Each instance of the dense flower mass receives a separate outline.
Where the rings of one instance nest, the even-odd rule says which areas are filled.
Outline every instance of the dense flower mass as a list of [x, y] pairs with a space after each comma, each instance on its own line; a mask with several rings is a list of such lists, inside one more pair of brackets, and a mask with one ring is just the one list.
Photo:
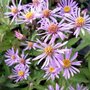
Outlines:
[[[10, 12], [5, 12], [5, 16], [10, 17], [10, 19], [12, 19], [10, 24], [14, 23], [19, 26], [21, 30], [17, 30], [17, 28], [15, 28], [15, 34], [13, 38], [18, 39], [15, 45], [13, 43], [12, 46], [14, 47], [6, 51], [5, 58], [5, 62], [10, 68], [14, 68], [12, 70], [13, 73], [10, 75], [11, 79], [15, 80], [15, 82], [19, 82], [20, 81], [29, 79], [26, 83], [30, 88], [30, 90], [33, 90], [32, 87], [35, 86], [35, 89], [40, 82], [41, 83], [37, 77], [38, 76], [39, 76], [37, 72], [42, 73], [42, 78], [41, 76], [38, 78], [45, 79], [45, 82], [52, 83], [50, 82], [55, 81], [56, 85], [55, 88], [51, 85], [48, 86], [48, 90], [88, 90], [87, 88], [82, 85], [77, 84], [76, 88], [72, 87], [74, 86], [69, 86], [74, 82], [71, 80], [67, 80], [70, 79], [74, 77], [74, 74], [76, 74], [80, 73], [80, 69], [81, 63], [83, 60], [82, 61], [77, 59], [79, 55], [77, 51], [79, 50], [75, 49], [77, 50], [73, 49], [73, 45], [78, 41], [77, 38], [78, 36], [80, 39], [81, 31], [85, 36], [85, 31], [88, 31], [90, 34], [90, 16], [88, 15], [86, 10], [80, 11], [82, 10], [78, 7], [78, 3], [74, 0], [60, 0], [60, 1], [55, 8], [55, 9], [50, 7], [49, 2], [50, 4], [50, 0], [32, 0], [32, 3], [30, 3], [23, 5], [22, 0], [20, 0], [18, 5], [17, 5], [15, 0], [10, 0], [12, 1], [12, 5], [11, 6], [7, 6], [10, 10]], [[29, 84], [35, 82], [38, 84], [34, 85], [30, 86]], [[63, 87], [60, 88], [59, 84], [56, 83], [60, 83]], [[37, 83], [38, 80], [39, 83]], [[14, 48], [19, 48], [17, 49]], [[67, 83], [69, 82], [70, 84]]]

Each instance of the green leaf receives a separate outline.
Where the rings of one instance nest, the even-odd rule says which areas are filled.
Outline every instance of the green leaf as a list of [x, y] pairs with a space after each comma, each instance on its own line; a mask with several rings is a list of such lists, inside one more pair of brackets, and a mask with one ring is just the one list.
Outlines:
[[89, 82], [85, 76], [86, 75], [84, 75], [81, 73], [75, 75], [73, 75], [75, 76], [70, 79], [71, 82], [82, 83], [82, 82], [87, 83]]
[[79, 45], [75, 50], [75, 51], [79, 51], [89, 45], [90, 43], [86, 42], [86, 40], [82, 40], [82, 41]]
[[76, 49], [76, 51], [78, 51], [84, 48], [89, 45], [90, 45], [90, 33], [88, 33], [88, 32], [84, 30], [85, 31], [85, 35], [84, 36], [81, 32], [80, 34], [80, 38], [81, 36], [82, 40], [80, 44]]
[[14, 88], [20, 86], [17, 84], [7, 83], [6, 86], [10, 88]]
[[80, 37], [76, 38], [73, 38], [68, 41], [67, 46], [68, 47], [70, 47], [76, 43], [80, 38]]
[[12, 47], [18, 47], [19, 46], [19, 42], [15, 37], [12, 32], [7, 32], [4, 37], [1, 43], [0, 44], [0, 52], [4, 51]]
[[88, 68], [90, 72], [90, 50], [87, 55], [86, 54], [85, 58], [88, 62]]

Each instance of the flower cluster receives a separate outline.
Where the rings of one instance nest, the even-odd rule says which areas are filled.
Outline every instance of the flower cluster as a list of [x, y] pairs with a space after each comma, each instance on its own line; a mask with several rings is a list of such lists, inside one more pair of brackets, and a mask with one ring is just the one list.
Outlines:
[[6, 58], [5, 63], [9, 66], [14, 66], [13, 73], [13, 75], [11, 75], [11, 78], [15, 79], [15, 82], [22, 81], [20, 80], [27, 79], [27, 77], [28, 77], [30, 72], [29, 71], [30, 58], [27, 58], [28, 55], [27, 54], [25, 55], [23, 51], [22, 53], [19, 57], [18, 52], [18, 50], [15, 51], [13, 47], [12, 49], [10, 49], [6, 52], [5, 56], [7, 59]]
[[[40, 64], [41, 62], [41, 69], [46, 72], [45, 73], [44, 78], [55, 80], [55, 78], [60, 78], [60, 73], [66, 80], [68, 79], [75, 74], [79, 73], [80, 72], [79, 69], [78, 69], [81, 64], [81, 61], [77, 61], [76, 59], [78, 55], [78, 53], [77, 51], [74, 55], [72, 48], [68, 48], [67, 45], [69, 39], [69, 35], [72, 34], [78, 37], [80, 33], [80, 30], [84, 35], [86, 30], [89, 32], [90, 32], [90, 19], [89, 15], [86, 14], [88, 13], [81, 13], [81, 10], [78, 6], [77, 2], [72, 0], [60, 0], [57, 7], [53, 10], [49, 8], [49, 0], [32, 0], [32, 3], [24, 5], [21, 5], [21, 0], [20, 1], [18, 5], [19, 6], [16, 6], [14, 0], [12, 0], [12, 4], [13, 4], [10, 8], [8, 5], [8, 7], [11, 11], [4, 14], [8, 16], [13, 16], [11, 23], [12, 23], [14, 20], [16, 24], [21, 24], [23, 23], [33, 25], [33, 22], [36, 21], [37, 26], [35, 31], [36, 31], [39, 38], [34, 42], [27, 39], [26, 38], [24, 35], [19, 32], [15, 31], [15, 36], [20, 40], [24, 39], [25, 41], [26, 42], [22, 42], [21, 45], [25, 46], [25, 49], [23, 50], [21, 55], [18, 55], [18, 50], [14, 51], [14, 49], [13, 48], [8, 50], [5, 55], [5, 56], [7, 59], [5, 61], [8, 66], [16, 65], [13, 70], [14, 75], [13, 73], [12, 77], [17, 80], [15, 81], [18, 82], [19, 80], [26, 79], [29, 75], [29, 69], [30, 59], [27, 59], [27, 53], [25, 56], [24, 52], [27, 50], [32, 50], [30, 49], [37, 50], [38, 50], [42, 53], [31, 60], [34, 61], [38, 60], [37, 64]], [[82, 86], [77, 85], [77, 90], [84, 90]], [[63, 90], [63, 88], [60, 89], [59, 85], [57, 83], [56, 86], [56, 90]], [[49, 86], [49, 90], [54, 90], [52, 86]], [[73, 86], [68, 89], [73, 90], [74, 90]]]

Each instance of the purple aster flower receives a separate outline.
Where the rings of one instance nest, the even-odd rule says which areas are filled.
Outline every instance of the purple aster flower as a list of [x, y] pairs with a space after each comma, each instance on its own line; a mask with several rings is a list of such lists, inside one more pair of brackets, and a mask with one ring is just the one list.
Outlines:
[[46, 7], [48, 0], [32, 0], [32, 4], [31, 2], [33, 8], [34, 8], [35, 11], [40, 12], [44, 6], [45, 7]]
[[59, 78], [59, 73], [60, 75], [61, 68], [56, 65], [54, 61], [54, 60], [50, 62], [48, 66], [44, 67], [43, 69], [45, 72], [44, 78], [48, 78], [48, 81], [50, 79], [54, 80], [55, 78]]
[[31, 5], [30, 8], [25, 8], [23, 12], [22, 11], [20, 15], [19, 16], [19, 17], [17, 21], [17, 24], [21, 24], [24, 23], [28, 24], [33, 22], [33, 20], [34, 20], [40, 16], [34, 9]]
[[18, 65], [14, 67], [13, 72], [12, 79], [16, 80], [14, 81], [16, 82], [20, 81], [24, 79], [27, 79], [29, 75], [30, 71], [29, 73], [29, 68], [28, 68], [23, 65]]
[[77, 84], [76, 89], [71, 86], [70, 85], [69, 90], [90, 90], [88, 88], [83, 86], [84, 85]]
[[18, 53], [18, 48], [15, 52], [14, 49], [14, 48], [7, 50], [6, 54], [5, 55], [6, 59], [7, 58], [5, 61], [5, 62], [8, 66], [12, 66], [13, 64], [17, 63], [17, 62], [19, 58]]
[[10, 16], [8, 17], [13, 16], [11, 23], [15, 20], [16, 20], [18, 15], [19, 15], [21, 10], [23, 9], [21, 5], [21, 1], [23, 0], [20, 0], [18, 5], [15, 4], [15, 0], [11, 0], [13, 5], [9, 6], [6, 7], [8, 8], [12, 11], [8, 12], [6, 12], [5, 15]]
[[[64, 20], [61, 20], [58, 24], [58, 22], [51, 21], [48, 19], [43, 19], [42, 24], [41, 22], [41, 26], [42, 27], [38, 28], [38, 31], [46, 30], [44, 31], [46, 32], [42, 32], [42, 33], [38, 35], [43, 35], [42, 39], [44, 39], [46, 43], [49, 39], [51, 39], [51, 42], [53, 42], [57, 39], [55, 38], [62, 38], [60, 39], [65, 40], [63, 39], [68, 37], [64, 34], [67, 33], [71, 33], [70, 29], [71, 25], [64, 23]], [[43, 30], [41, 30], [41, 29], [42, 29]], [[51, 37], [52, 38], [50, 38], [50, 37]]]
[[23, 51], [18, 61], [20, 66], [21, 64], [27, 67], [29, 67], [29, 64], [32, 64], [30, 62], [30, 58], [27, 58], [28, 54], [25, 55]]
[[[48, 65], [50, 61], [51, 63], [52, 60], [56, 61], [54, 62], [58, 64], [57, 60], [56, 59], [58, 54], [60, 53], [64, 53], [64, 51], [68, 50], [66, 49], [62, 49], [62, 48], [67, 42], [67, 41], [63, 43], [57, 43], [55, 46], [54, 43], [48, 43], [48, 44], [44, 42], [42, 42], [39, 40], [36, 42], [38, 43], [36, 47], [41, 50], [42, 54], [41, 54], [32, 60], [39, 60], [38, 63], [38, 64], [43, 60], [45, 59], [45, 61], [43, 65], [42, 64], [42, 68]], [[61, 49], [60, 50], [60, 48], [61, 48]]]
[[74, 11], [77, 6], [77, 5], [76, 1], [70, 0], [60, 0], [60, 3], [58, 3], [58, 6], [61, 8], [60, 15], [65, 16], [68, 14], [71, 14], [73, 11], [74, 13]]
[[69, 79], [71, 77], [69, 76], [74, 76], [74, 74], [78, 73], [76, 72], [81, 72], [74, 66], [80, 66], [81, 65], [81, 61], [75, 61], [76, 57], [77, 59], [78, 52], [75, 53], [73, 57], [70, 58], [72, 51], [72, 49], [69, 49], [69, 50], [65, 52], [65, 57], [64, 59], [64, 55], [60, 54], [59, 55], [58, 60], [62, 66], [63, 68], [63, 77], [64, 75], [65, 79]]
[[35, 43], [31, 41], [25, 41], [25, 43], [22, 43], [20, 44], [26, 47], [24, 50], [27, 50], [36, 49], [36, 43]]
[[56, 82], [56, 88], [54, 89], [55, 88], [51, 85], [48, 86], [48, 90], [64, 90], [64, 87], [60, 87]]
[[[58, 7], [53, 10], [51, 10], [49, 9], [49, 2], [47, 1], [46, 5], [43, 6], [42, 8], [42, 10], [41, 9], [38, 9], [39, 12], [40, 13], [40, 18], [42, 19], [38, 23], [42, 23], [42, 20], [43, 18], [47, 18], [53, 21], [56, 21], [57, 22], [56, 17], [61, 18], [61, 16], [59, 14], [61, 8], [59, 7], [59, 8]], [[41, 11], [40, 11], [41, 10]]]
[[80, 32], [80, 31], [84, 34], [85, 34], [84, 30], [88, 30], [86, 31], [90, 32], [90, 19], [89, 14], [88, 16], [85, 12], [84, 15], [81, 15], [80, 10], [80, 8], [76, 8], [75, 11], [76, 12], [74, 12], [70, 15], [66, 16], [65, 20], [66, 19], [71, 25], [72, 23], [74, 30], [75, 28], [74, 35], [76, 35], [77, 38], [78, 36]]

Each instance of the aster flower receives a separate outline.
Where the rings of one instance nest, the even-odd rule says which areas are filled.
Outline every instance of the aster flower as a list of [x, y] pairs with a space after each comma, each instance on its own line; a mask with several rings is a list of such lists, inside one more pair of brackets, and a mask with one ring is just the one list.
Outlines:
[[20, 0], [18, 5], [15, 4], [15, 0], [11, 0], [13, 5], [9, 6], [6, 7], [8, 8], [12, 11], [8, 12], [6, 12], [5, 15], [10, 16], [8, 17], [13, 16], [11, 23], [15, 20], [17, 19], [17, 17], [20, 13], [23, 8], [21, 4], [21, 1], [23, 0]]
[[24, 23], [28, 24], [33, 22], [33, 20], [34, 20], [40, 16], [34, 9], [31, 5], [30, 8], [25, 8], [23, 12], [21, 12], [17, 21], [17, 24], [21, 24]]
[[[42, 68], [48, 65], [50, 61], [51, 62], [52, 60], [56, 61], [54, 62], [58, 64], [58, 63], [56, 59], [57, 57], [56, 56], [60, 53], [64, 53], [64, 51], [68, 50], [66, 49], [62, 49], [62, 47], [68, 42], [61, 43], [57, 43], [55, 46], [54, 43], [48, 43], [48, 44], [44, 42], [41, 42], [40, 40], [36, 41], [38, 42], [37, 46], [35, 47], [42, 51], [42, 54], [33, 59], [34, 60], [39, 60], [38, 63], [39, 64], [42, 60], [46, 60], [45, 61], [42, 66], [41, 68]], [[61, 48], [61, 49], [60, 50], [60, 48]]]
[[30, 58], [27, 58], [28, 54], [25, 55], [23, 51], [18, 61], [19, 63], [19, 65], [23, 65], [27, 67], [29, 67], [29, 64], [32, 64], [30, 62]]
[[48, 86], [48, 90], [64, 90], [64, 87], [60, 87], [56, 82], [56, 88], [54, 89], [55, 88], [51, 85]]
[[84, 85], [77, 84], [76, 89], [71, 86], [70, 85], [69, 90], [90, 90], [88, 88], [83, 86]]
[[74, 74], [78, 73], [76, 72], [81, 72], [74, 66], [80, 66], [81, 65], [81, 61], [75, 61], [76, 57], [77, 59], [78, 52], [75, 53], [73, 57], [70, 57], [72, 52], [72, 49], [71, 49], [65, 52], [65, 57], [64, 59], [64, 55], [60, 54], [59, 55], [58, 60], [62, 66], [63, 68], [63, 77], [64, 75], [65, 79], [69, 79], [71, 77], [69, 76], [74, 76]]
[[[41, 27], [37, 29], [39, 30], [37, 31], [40, 31], [44, 30], [46, 32], [42, 32], [42, 33], [38, 35], [43, 35], [43, 37], [42, 37], [45, 41], [46, 42], [50, 39], [51, 39], [51, 42], [53, 42], [57, 39], [55, 38], [62, 38], [60, 39], [65, 40], [63, 39], [68, 37], [63, 33], [71, 33], [70, 29], [71, 25], [64, 23], [64, 20], [61, 20], [58, 24], [58, 22], [51, 21], [47, 19], [44, 19], [41, 24]], [[41, 29], [42, 29], [43, 30], [41, 30]], [[50, 38], [50, 37], [51, 37], [52, 38]]]
[[54, 80], [55, 78], [59, 78], [59, 73], [60, 75], [61, 68], [56, 65], [54, 61], [54, 60], [50, 62], [48, 66], [44, 67], [43, 69], [45, 72], [44, 79], [45, 77], [49, 79], [47, 80], [51, 79]]
[[90, 32], [90, 19], [89, 14], [88, 16], [85, 12], [84, 15], [81, 15], [80, 10], [80, 8], [76, 8], [75, 10], [76, 11], [71, 14], [72, 15], [66, 16], [65, 20], [66, 19], [72, 26], [73, 24], [73, 27], [75, 31], [74, 32], [74, 36], [75, 34], [77, 38], [80, 32], [80, 30], [83, 34], [84, 35], [85, 34], [84, 30], [88, 30], [86, 31]]
[[39, 13], [42, 9], [42, 8], [47, 6], [47, 4], [48, 0], [32, 0], [32, 3], [31, 4], [35, 11], [37, 11]]
[[18, 31], [15, 31], [15, 35], [17, 39], [21, 40], [26, 39], [26, 37]]
[[22, 43], [20, 44], [26, 47], [24, 50], [27, 50], [36, 49], [36, 43], [32, 41], [25, 41], [25, 43]]
[[29, 68], [28, 68], [23, 65], [18, 65], [14, 67], [13, 72], [12, 79], [16, 80], [14, 81], [16, 82], [26, 79], [26, 81], [28, 77], [30, 72], [29, 73]]
[[15, 52], [14, 49], [14, 48], [7, 50], [6, 54], [5, 55], [6, 59], [7, 58], [5, 61], [5, 62], [8, 66], [12, 66], [13, 64], [17, 63], [17, 62], [19, 58], [18, 53], [18, 48]]
[[61, 8], [60, 15], [65, 16], [68, 14], [72, 14], [70, 13], [74, 12], [75, 8], [76, 10], [77, 5], [76, 1], [70, 0], [60, 0], [60, 3], [58, 3], [58, 6]]
[[[53, 21], [57, 22], [56, 17], [58, 18], [62, 18], [61, 17], [59, 14], [61, 8], [59, 7], [60, 8], [56, 7], [54, 10], [50, 10], [49, 7], [49, 2], [47, 1], [46, 5], [41, 8], [43, 9], [38, 9], [38, 10], [40, 14], [40, 16], [41, 20], [37, 23], [42, 23], [42, 20], [46, 18], [47, 18]], [[40, 12], [40, 10], [41, 10], [41, 11]]]

